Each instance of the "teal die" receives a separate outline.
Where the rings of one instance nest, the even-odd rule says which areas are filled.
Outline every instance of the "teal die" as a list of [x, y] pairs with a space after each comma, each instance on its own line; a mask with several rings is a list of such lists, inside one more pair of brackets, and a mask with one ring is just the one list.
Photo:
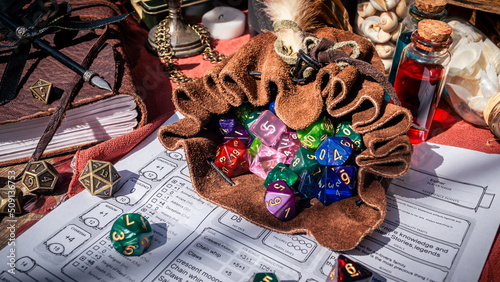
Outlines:
[[126, 256], [138, 256], [145, 252], [152, 242], [154, 232], [149, 222], [141, 215], [137, 213], [131, 213], [120, 216], [114, 223], [110, 232], [110, 237], [113, 247], [120, 253]]
[[344, 121], [337, 124], [335, 131], [335, 136], [342, 137], [349, 137], [353, 143], [354, 145], [354, 151], [359, 153], [362, 149], [363, 147], [363, 143], [361, 134], [355, 132], [352, 127], [352, 122], [348, 121]]
[[306, 170], [310, 172], [314, 177], [319, 178], [322, 172], [322, 166], [318, 162], [316, 158], [315, 153], [301, 146], [297, 151], [291, 163], [289, 168], [298, 175], [299, 175]]
[[266, 178], [264, 183], [264, 187], [268, 187], [270, 183], [280, 180], [284, 180], [289, 187], [293, 187], [292, 186], [298, 179], [298, 175], [294, 172], [287, 166], [283, 163], [278, 163], [268, 174]]
[[255, 136], [250, 132], [249, 128], [257, 119], [262, 113], [264, 111], [258, 110], [256, 110], [249, 114], [248, 116], [244, 124], [243, 124], [247, 131], [249, 131], [252, 136]]

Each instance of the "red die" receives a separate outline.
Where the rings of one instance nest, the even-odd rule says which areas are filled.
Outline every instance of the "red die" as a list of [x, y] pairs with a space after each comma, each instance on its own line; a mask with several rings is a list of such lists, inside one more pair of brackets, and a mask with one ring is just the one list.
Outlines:
[[215, 164], [218, 167], [229, 177], [234, 177], [249, 171], [250, 160], [250, 156], [245, 145], [239, 138], [236, 137], [218, 146], [216, 155]]

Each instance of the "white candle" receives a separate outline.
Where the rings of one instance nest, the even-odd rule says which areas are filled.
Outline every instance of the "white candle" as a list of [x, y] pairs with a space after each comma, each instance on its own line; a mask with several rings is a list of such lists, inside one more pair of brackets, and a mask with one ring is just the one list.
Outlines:
[[202, 17], [202, 24], [207, 27], [209, 31], [212, 38], [219, 39], [230, 39], [235, 38], [240, 36], [244, 33], [245, 29], [245, 16], [243, 12], [235, 8], [224, 6], [219, 6], [205, 13]]

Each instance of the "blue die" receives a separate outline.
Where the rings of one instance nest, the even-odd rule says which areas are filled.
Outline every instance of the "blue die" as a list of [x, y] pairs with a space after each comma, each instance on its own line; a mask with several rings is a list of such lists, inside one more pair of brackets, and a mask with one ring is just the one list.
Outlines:
[[351, 140], [347, 137], [337, 137], [329, 137], [323, 141], [316, 151], [315, 154], [317, 160], [319, 164], [323, 165], [334, 166], [339, 166], [344, 164], [348, 160], [351, 155], [353, 151], [354, 145]]
[[318, 193], [316, 194], [316, 198], [325, 205], [329, 205], [332, 203], [348, 197], [353, 195], [353, 189], [347, 185], [335, 171], [335, 167], [327, 166], [324, 170], [322, 175], [318, 183]]

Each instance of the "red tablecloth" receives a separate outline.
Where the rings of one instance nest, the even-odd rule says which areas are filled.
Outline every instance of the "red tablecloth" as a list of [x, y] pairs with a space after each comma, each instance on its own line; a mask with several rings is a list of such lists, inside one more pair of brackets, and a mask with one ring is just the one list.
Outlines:
[[[89, 149], [77, 152], [75, 159], [76, 170], [70, 185], [69, 196], [74, 195], [83, 189], [77, 178], [88, 159], [97, 159], [115, 162], [123, 156], [171, 116], [175, 111], [171, 101], [172, 88], [176, 86], [171, 83], [163, 69], [158, 57], [147, 51], [145, 44], [149, 32], [140, 26], [130, 16], [126, 21], [126, 48], [128, 52], [135, 80], [139, 93], [146, 103], [148, 108], [148, 116], [149, 124], [131, 133], [100, 144]], [[495, 138], [488, 129], [476, 127], [461, 120], [445, 102], [441, 100], [430, 134], [429, 142], [459, 147], [483, 152], [500, 154], [500, 143], [494, 141], [487, 145], [488, 140]], [[189, 77], [199, 77], [212, 65], [210, 62], [203, 60], [201, 55], [179, 60], [180, 67]], [[500, 268], [494, 266], [500, 261], [500, 242], [498, 238], [494, 244], [481, 276], [481, 281], [493, 281], [495, 277], [500, 277]], [[236, 51], [251, 38], [247, 31], [243, 36], [230, 40], [219, 40], [213, 42], [220, 53], [228, 55]]]

